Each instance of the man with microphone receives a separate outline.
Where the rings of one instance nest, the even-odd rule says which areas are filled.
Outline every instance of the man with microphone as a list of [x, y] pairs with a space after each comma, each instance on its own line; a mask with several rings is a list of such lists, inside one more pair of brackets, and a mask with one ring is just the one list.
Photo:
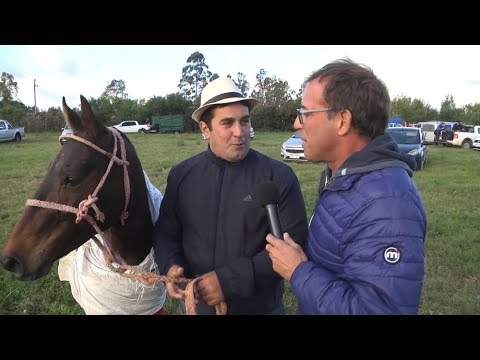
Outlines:
[[390, 98], [385, 84], [375, 76], [372, 70], [346, 58], [326, 65], [309, 76], [304, 84], [301, 105], [294, 123], [295, 129], [301, 130], [305, 157], [313, 162], [326, 161], [326, 167], [320, 179], [321, 189], [310, 225], [306, 253], [293, 240], [297, 238], [292, 234], [284, 234], [284, 241], [270, 234], [266, 238], [269, 244], [265, 247], [272, 260], [274, 269], [291, 284], [292, 290], [298, 300], [300, 314], [416, 314], [419, 307], [424, 274], [425, 242], [427, 219], [424, 203], [412, 177], [416, 165], [413, 156], [399, 153], [397, 144], [385, 131], [390, 113]]
[[[270, 231], [267, 205], [277, 206], [279, 217], [275, 221], [294, 237], [298, 244], [303, 245], [306, 239], [307, 223], [305, 206], [298, 179], [290, 166], [250, 148], [251, 111], [257, 103], [256, 99], [245, 97], [229, 77], [220, 77], [208, 84], [202, 91], [200, 107], [191, 114], [208, 142], [206, 150], [174, 166], [169, 173], [158, 220], [154, 228], [154, 241], [155, 259], [161, 273], [173, 278], [198, 278], [193, 286], [197, 301], [196, 314], [215, 314], [214, 307], [225, 301], [227, 305], [227, 314], [286, 314], [283, 302], [284, 280], [272, 269], [272, 263], [265, 249], [265, 237]], [[278, 197], [272, 200], [276, 204], [261, 204], [257, 195], [257, 185], [272, 182], [278, 191]], [[166, 283], [169, 296], [175, 299], [184, 299], [185, 291], [175, 283]]]

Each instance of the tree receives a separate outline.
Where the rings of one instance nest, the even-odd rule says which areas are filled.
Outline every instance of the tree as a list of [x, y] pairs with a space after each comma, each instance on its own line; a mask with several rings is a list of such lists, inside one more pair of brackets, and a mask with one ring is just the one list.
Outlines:
[[0, 80], [0, 100], [3, 101], [12, 101], [13, 99], [17, 97], [18, 91], [18, 87], [17, 83], [14, 79], [14, 76], [3, 71]]
[[257, 83], [255, 85], [253, 90], [252, 91], [251, 96], [255, 98], [259, 101], [260, 105], [265, 103], [265, 80], [267, 72], [263, 69], [260, 69], [256, 76]]
[[110, 122], [111, 114], [113, 114], [113, 107], [109, 99], [105, 96], [101, 96], [98, 98], [89, 97], [88, 101], [98, 120], [102, 123], [107, 126], [114, 125]]
[[454, 100], [452, 95], [447, 95], [443, 101], [442, 100], [440, 111], [440, 116], [441, 120], [448, 121], [458, 121], [460, 116], [460, 111], [456, 108]]
[[106, 86], [104, 91], [101, 96], [104, 96], [111, 99], [114, 98], [121, 98], [125, 99], [129, 96], [128, 95], [125, 91], [126, 87], [125, 82], [122, 80], [118, 80], [114, 79]]
[[476, 125], [480, 125], [480, 103], [476, 103], [474, 104], [469, 104], [464, 106], [461, 110], [463, 114], [462, 113], [462, 117], [460, 120], [464, 122], [466, 124]]
[[193, 53], [188, 57], [186, 66], [182, 70], [182, 76], [178, 85], [179, 89], [183, 92], [187, 100], [195, 101], [198, 97], [202, 90], [212, 79], [212, 73], [207, 69], [209, 68], [205, 61], [205, 58], [203, 54], [197, 51]]
[[127, 98], [119, 98], [114, 100], [113, 104], [114, 108], [114, 118], [111, 119], [115, 123], [125, 120], [134, 119], [142, 123], [144, 119], [141, 118], [141, 107], [138, 100], [131, 99]]
[[262, 129], [278, 131], [292, 130], [292, 126], [296, 115], [296, 109], [299, 105], [301, 100], [290, 88], [287, 82], [274, 76], [270, 78], [264, 69], [260, 69], [256, 76], [257, 81], [251, 94], [251, 96], [259, 100], [260, 104], [252, 111], [252, 118], [255, 125]]
[[4, 101], [0, 101], [0, 118], [7, 119], [16, 124], [19, 125], [23, 122], [21, 120], [27, 112], [27, 108], [24, 104], [19, 101], [11, 100], [13, 101], [8, 101], [2, 100]]
[[257, 82], [252, 93], [252, 97], [257, 98], [261, 104], [266, 105], [272, 105], [281, 108], [283, 104], [294, 99], [295, 92], [291, 90], [289, 86], [287, 81], [284, 81], [274, 76], [270, 77], [267, 76], [267, 72], [262, 68], [256, 75]]
[[183, 114], [188, 113], [191, 106], [191, 102], [187, 100], [179, 93], [174, 93], [170, 94], [166, 94], [165, 98], [161, 97], [153, 97], [148, 100], [145, 105], [145, 117], [150, 117], [153, 115]]
[[403, 96], [397, 97], [392, 100], [391, 109], [391, 117], [397, 117], [402, 118], [405, 122], [415, 123], [432, 120], [438, 118], [438, 112], [432, 108], [432, 107], [421, 100], [416, 98], [412, 100], [410, 97]]
[[249, 83], [246, 79], [246, 77], [243, 73], [239, 72], [237, 74], [237, 80], [232, 79], [237, 87], [246, 98], [250, 88], [250, 84]]
[[266, 77], [264, 82], [265, 90], [265, 104], [269, 105], [273, 105], [280, 108], [286, 103], [293, 100], [294, 92], [290, 88], [287, 81], [282, 80], [274, 76], [272, 77]]

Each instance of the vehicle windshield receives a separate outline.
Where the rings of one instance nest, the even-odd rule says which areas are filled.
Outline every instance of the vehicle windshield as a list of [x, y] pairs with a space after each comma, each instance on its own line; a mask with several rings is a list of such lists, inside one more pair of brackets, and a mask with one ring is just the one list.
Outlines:
[[388, 133], [392, 136], [397, 143], [398, 144], [418, 144], [422, 141], [420, 141], [420, 136], [419, 132], [415, 130], [401, 129], [387, 129]]

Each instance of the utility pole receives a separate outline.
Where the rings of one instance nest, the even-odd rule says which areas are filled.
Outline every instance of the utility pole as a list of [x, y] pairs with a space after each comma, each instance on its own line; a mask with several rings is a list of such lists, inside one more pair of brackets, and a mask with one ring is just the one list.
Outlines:
[[34, 79], [34, 114], [35, 116], [37, 112], [36, 101], [36, 87], [38, 87], [38, 85], [36, 85], [36, 79]]

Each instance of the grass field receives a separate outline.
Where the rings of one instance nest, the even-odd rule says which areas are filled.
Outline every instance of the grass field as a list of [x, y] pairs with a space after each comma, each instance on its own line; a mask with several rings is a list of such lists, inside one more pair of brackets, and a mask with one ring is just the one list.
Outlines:
[[[429, 160], [424, 170], [415, 173], [414, 178], [425, 201], [428, 214], [428, 224], [426, 244], [426, 273], [419, 314], [480, 314], [480, 208], [477, 203], [480, 198], [480, 151], [430, 146]], [[23, 209], [26, 199], [30, 198], [45, 175], [48, 166], [59, 149], [58, 133], [32, 134], [27, 135], [21, 143], [0, 143], [0, 248], [4, 245], [16, 221]], [[59, 282], [55, 265], [49, 275], [32, 282], [18, 282], [6, 271], [0, 268], [0, 314], [83, 314], [82, 310], [72, 298], [68, 282]], [[205, 149], [207, 144], [199, 134], [134, 134], [129, 135], [152, 182], [163, 192], [165, 188], [168, 172], [173, 165], [184, 159]], [[296, 173], [301, 183], [308, 216], [312, 213], [318, 190], [319, 176], [325, 164], [299, 163], [289, 163]], [[267, 133], [257, 132], [251, 143], [251, 147], [280, 160], [280, 145], [291, 133]], [[287, 285], [285, 298], [288, 314], [295, 314], [297, 306], [296, 301]], [[176, 313], [177, 304], [169, 300], [166, 306], [167, 312]]]

